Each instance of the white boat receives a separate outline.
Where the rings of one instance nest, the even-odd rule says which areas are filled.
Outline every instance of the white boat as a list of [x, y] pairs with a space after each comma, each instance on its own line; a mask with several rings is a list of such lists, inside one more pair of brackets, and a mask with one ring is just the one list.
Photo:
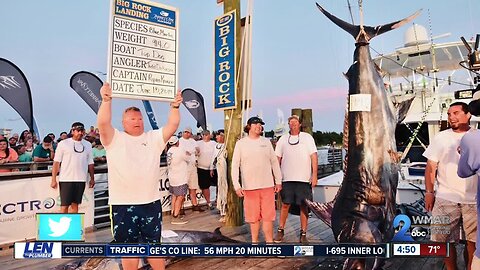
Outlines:
[[[406, 30], [404, 46], [395, 50], [395, 52], [377, 56], [374, 60], [383, 73], [388, 92], [393, 101], [399, 102], [414, 97], [412, 104], [403, 122], [397, 126], [396, 138], [398, 151], [404, 151], [397, 193], [397, 203], [410, 203], [422, 197], [422, 193], [413, 184], [424, 190], [425, 186], [423, 173], [420, 167], [425, 166], [426, 160], [422, 155], [426, 147], [436, 134], [440, 131], [447, 128], [447, 111], [451, 103], [458, 101], [469, 103], [471, 99], [455, 99], [455, 91], [469, 89], [473, 92], [480, 89], [480, 85], [477, 86], [480, 76], [462, 67], [459, 63], [467, 59], [468, 51], [462, 41], [438, 44], [430, 42], [424, 27], [415, 24]], [[343, 180], [343, 171], [320, 179], [314, 191], [314, 201], [321, 202], [328, 202], [333, 200]], [[472, 128], [477, 128], [480, 118], [472, 116], [471, 123]], [[469, 45], [474, 49], [474, 41], [468, 41]], [[415, 131], [419, 132], [414, 136]]]

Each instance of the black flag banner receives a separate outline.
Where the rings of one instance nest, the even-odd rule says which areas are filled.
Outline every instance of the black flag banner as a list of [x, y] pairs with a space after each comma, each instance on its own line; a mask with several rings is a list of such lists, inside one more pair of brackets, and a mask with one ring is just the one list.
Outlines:
[[26, 78], [22, 71], [14, 64], [6, 59], [0, 58], [0, 95], [22, 118], [26, 123], [28, 127], [31, 131], [35, 131], [34, 126], [32, 99], [30, 87]]
[[190, 88], [187, 88], [182, 91], [183, 103], [188, 110], [196, 120], [197, 122], [197, 127], [202, 127], [203, 131], [207, 129], [206, 122], [206, 117], [204, 105], [204, 100], [201, 94]]
[[97, 114], [102, 100], [101, 99], [100, 90], [103, 84], [100, 78], [93, 74], [89, 72], [85, 71], [80, 71], [74, 74], [73, 74], [70, 80], [70, 86], [88, 105], [93, 111]]

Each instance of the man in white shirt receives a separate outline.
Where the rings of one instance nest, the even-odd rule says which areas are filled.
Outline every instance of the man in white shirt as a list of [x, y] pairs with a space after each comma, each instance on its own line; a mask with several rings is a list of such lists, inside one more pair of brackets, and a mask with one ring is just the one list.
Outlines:
[[[457, 174], [458, 164], [460, 156], [458, 150], [461, 140], [465, 133], [470, 129], [469, 122], [471, 115], [468, 111], [468, 105], [462, 102], [456, 102], [451, 104], [447, 112], [448, 118], [448, 123], [452, 127], [437, 134], [426, 150], [423, 155], [428, 159], [425, 174], [425, 184], [426, 188], [425, 203], [426, 209], [432, 212], [433, 217], [437, 216], [444, 219], [447, 215], [450, 221], [447, 227], [435, 229], [431, 227], [431, 240], [438, 242], [458, 242], [460, 239], [460, 230], [464, 229], [467, 242], [466, 249], [468, 253], [468, 262], [465, 262], [469, 270], [475, 249], [477, 222], [476, 201], [477, 179], [476, 175], [466, 179], [461, 179]], [[448, 270], [456, 268], [455, 244], [451, 244], [451, 257], [444, 258], [444, 262]], [[434, 188], [436, 178], [437, 185], [436, 192]], [[444, 229], [448, 229], [449, 233], [445, 233]]]
[[196, 191], [200, 189], [198, 181], [197, 162], [197, 157], [199, 154], [199, 149], [196, 141], [191, 137], [193, 136], [191, 127], [186, 127], [182, 134], [182, 138], [180, 138], [180, 147], [190, 155], [187, 172], [188, 183], [189, 193], [190, 199], [192, 203], [192, 211], [204, 212], [205, 210], [201, 208], [198, 204], [197, 196]]
[[[277, 157], [269, 140], [260, 136], [263, 131], [264, 122], [258, 117], [250, 117], [244, 130], [248, 135], [237, 142], [234, 149], [231, 172], [232, 176], [232, 182], [237, 196], [244, 197], [244, 207], [245, 221], [250, 224], [252, 243], [258, 243], [258, 236], [260, 228], [260, 221], [262, 221], [262, 227], [265, 239], [267, 243], [273, 243], [273, 224], [276, 215], [275, 206], [275, 193], [282, 189], [281, 182], [282, 176]], [[240, 185], [239, 178], [239, 172], [241, 175], [242, 185]]]
[[[115, 129], [111, 124], [112, 114], [112, 90], [109, 84], [105, 83], [101, 89], [102, 102], [98, 112], [97, 121], [101, 140], [107, 152], [109, 201], [111, 208], [112, 231], [114, 243], [159, 243], [161, 238], [162, 216], [160, 185], [161, 172], [160, 167], [160, 156], [164, 149], [168, 140], [175, 133], [180, 121], [179, 107], [182, 101], [180, 90], [170, 105], [170, 111], [166, 125], [160, 129], [145, 132], [143, 119], [141, 111], [135, 107], [128, 108], [124, 111], [122, 121], [124, 132]], [[122, 265], [125, 270], [138, 269], [139, 258], [122, 258]], [[153, 270], [165, 269], [165, 262], [163, 258], [155, 258], [149, 257], [148, 261]]]
[[213, 140], [212, 142], [211, 139], [210, 131], [204, 130], [202, 133], [202, 140], [197, 142], [197, 146], [199, 149], [199, 153], [197, 167], [198, 179], [198, 183], [204, 197], [210, 210], [214, 210], [210, 200], [210, 187], [215, 180], [215, 175], [210, 175], [210, 168], [216, 144]]
[[317, 177], [318, 161], [316, 144], [313, 138], [310, 134], [300, 131], [301, 125], [300, 119], [296, 114], [288, 118], [288, 122], [290, 130], [288, 134], [283, 135], [277, 142], [275, 152], [278, 158], [281, 168], [283, 177], [281, 194], [282, 204], [279, 223], [279, 227], [274, 242], [279, 243], [283, 241], [284, 229], [291, 203], [300, 206], [300, 218], [301, 224], [300, 239], [300, 243], [308, 243], [306, 233], [308, 222], [308, 212], [307, 207], [304, 203], [305, 199], [313, 200], [312, 189], [317, 185]]
[[71, 128], [72, 137], [62, 141], [57, 145], [52, 171], [51, 187], [57, 189], [57, 175], [60, 169], [59, 182], [61, 205], [61, 213], [67, 213], [70, 206], [71, 213], [78, 213], [78, 207], [81, 203], [85, 188], [88, 175], [90, 179], [88, 187], [93, 188], [95, 183], [94, 178], [94, 165], [91, 144], [87, 141], [82, 139], [85, 133], [85, 129], [83, 124], [79, 122], [74, 122]]

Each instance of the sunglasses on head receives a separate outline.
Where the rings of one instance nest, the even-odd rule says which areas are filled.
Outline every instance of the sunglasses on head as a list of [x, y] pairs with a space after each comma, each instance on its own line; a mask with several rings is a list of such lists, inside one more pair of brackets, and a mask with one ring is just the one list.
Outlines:
[[71, 130], [84, 131], [85, 130], [84, 127], [80, 126], [75, 126], [71, 128], [73, 129]]

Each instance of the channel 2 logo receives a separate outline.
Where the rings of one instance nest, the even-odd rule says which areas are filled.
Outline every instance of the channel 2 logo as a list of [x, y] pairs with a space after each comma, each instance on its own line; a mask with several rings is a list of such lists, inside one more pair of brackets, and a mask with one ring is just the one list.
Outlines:
[[294, 246], [294, 256], [313, 256], [313, 246]]
[[427, 239], [431, 232], [438, 234], [450, 234], [449, 230], [450, 218], [447, 216], [437, 216], [433, 217], [429, 216], [412, 216], [412, 221], [407, 215], [401, 214], [396, 216], [393, 222], [393, 227], [398, 229], [392, 240], [400, 242], [417, 241], [421, 241]]

